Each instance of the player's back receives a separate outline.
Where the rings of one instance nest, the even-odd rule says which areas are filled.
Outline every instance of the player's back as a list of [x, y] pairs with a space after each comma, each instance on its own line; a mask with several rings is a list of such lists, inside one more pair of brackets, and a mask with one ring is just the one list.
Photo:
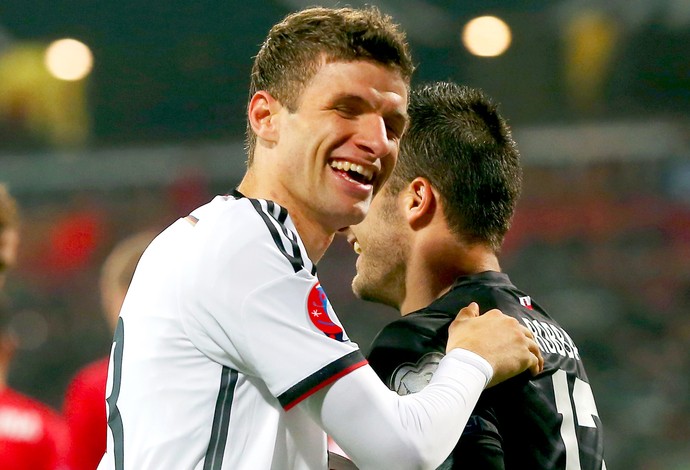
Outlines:
[[385, 328], [376, 338], [369, 357], [370, 364], [389, 385], [400, 393], [417, 391], [428, 381], [445, 347], [448, 326], [459, 310], [473, 301], [478, 303], [482, 312], [496, 308], [514, 317], [533, 332], [545, 360], [544, 372], [533, 378], [524, 374], [484, 391], [458, 445], [441, 469], [544, 469], [557, 470], [576, 469], [599, 470], [603, 468], [603, 440], [601, 424], [579, 351], [567, 332], [526, 295], [513, 286], [505, 273], [486, 272], [460, 278], [451, 291], [426, 308], [409, 314]]

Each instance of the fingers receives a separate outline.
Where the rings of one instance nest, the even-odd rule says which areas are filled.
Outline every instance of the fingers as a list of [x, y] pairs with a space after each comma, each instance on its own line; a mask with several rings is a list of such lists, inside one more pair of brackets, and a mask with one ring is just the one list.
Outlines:
[[456, 317], [456, 320], [463, 320], [471, 318], [478, 317], [479, 315], [479, 305], [475, 302], [471, 302], [467, 307], [462, 308]]
[[489, 361], [494, 369], [494, 378], [491, 384], [496, 384], [528, 369], [533, 376], [538, 374], [543, 370], [544, 360], [533, 332], [513, 317], [507, 316], [497, 309], [490, 310], [479, 318], [479, 307], [476, 301], [461, 309], [449, 329], [449, 340], [447, 344], [447, 351], [459, 347], [475, 352]]
[[447, 344], [447, 352], [456, 347], [462, 346], [451, 339], [462, 330], [461, 325], [471, 319], [479, 317], [479, 307], [476, 302], [472, 302], [467, 306], [461, 309], [454, 320], [449, 326], [449, 340]]
[[532, 355], [528, 369], [531, 373], [534, 376], [538, 375], [543, 369], [544, 363], [544, 359], [542, 355], [538, 345], [531, 330], [521, 325], [521, 332], [529, 339], [527, 346], [529, 351]]
[[522, 325], [520, 325], [521, 328], [523, 332], [523, 334], [532, 340], [534, 340], [534, 336], [531, 330], [526, 327]]
[[538, 346], [535, 341], [531, 341], [529, 348], [530, 352], [535, 356], [535, 360], [533, 364], [530, 365], [529, 369], [532, 375], [535, 376], [542, 372], [544, 365], [544, 359]]

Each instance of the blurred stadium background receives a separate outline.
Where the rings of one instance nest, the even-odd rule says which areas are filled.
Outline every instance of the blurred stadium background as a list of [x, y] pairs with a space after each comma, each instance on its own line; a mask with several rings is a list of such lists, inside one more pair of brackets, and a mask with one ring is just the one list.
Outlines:
[[[482, 88], [496, 98], [512, 126], [526, 166], [524, 194], [504, 250], [503, 266], [516, 284], [534, 295], [571, 333], [586, 360], [599, 411], [605, 425], [608, 468], [623, 470], [690, 469], [690, 20], [689, 0], [488, 0], [480, 2], [429, 0], [369, 1], [395, 17], [407, 31], [418, 66], [415, 82], [450, 79]], [[67, 381], [79, 366], [109, 351], [110, 334], [100, 312], [97, 282], [101, 261], [115, 242], [140, 229], [163, 229], [170, 221], [238, 183], [243, 171], [244, 110], [251, 58], [270, 26], [288, 12], [314, 3], [296, 0], [246, 2], [197, 0], [95, 2], [83, 0], [3, 0], [0, 4], [0, 176], [20, 202], [25, 216], [19, 265], [6, 286], [15, 304], [14, 324], [24, 343], [9, 379], [14, 386], [59, 408]], [[350, 336], [366, 350], [377, 329], [396, 316], [390, 309], [356, 301], [349, 291], [355, 254], [339, 239], [320, 266], [321, 279]], [[46, 49], [54, 40], [74, 38], [89, 49], [67, 49], [66, 56], [54, 55], [52, 73], [46, 66]], [[489, 15], [502, 21], [474, 22], [469, 21]], [[65, 60], [76, 68], [58, 71]]]

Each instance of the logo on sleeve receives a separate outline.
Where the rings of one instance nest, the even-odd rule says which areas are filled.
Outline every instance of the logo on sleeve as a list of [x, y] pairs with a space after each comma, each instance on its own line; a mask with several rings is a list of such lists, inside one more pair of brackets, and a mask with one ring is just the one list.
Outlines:
[[429, 352], [420, 358], [415, 364], [409, 363], [403, 363], [394, 371], [390, 380], [390, 387], [400, 395], [405, 395], [421, 391], [430, 381], [440, 362], [444, 354], [437, 352]]
[[327, 336], [342, 342], [347, 340], [342, 327], [333, 321], [329, 315], [330, 305], [325, 292], [318, 281], [312, 288], [308, 295], [307, 304], [307, 310], [308, 316], [311, 322], [316, 328]]

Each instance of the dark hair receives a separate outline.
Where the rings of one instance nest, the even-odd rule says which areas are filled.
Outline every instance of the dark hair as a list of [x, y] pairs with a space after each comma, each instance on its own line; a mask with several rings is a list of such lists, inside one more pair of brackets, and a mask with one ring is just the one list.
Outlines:
[[[284, 20], [272, 27], [254, 60], [250, 79], [249, 100], [258, 90], [266, 90], [292, 112], [298, 108], [300, 95], [307, 84], [318, 71], [324, 57], [328, 61], [346, 61], [365, 60], [382, 64], [399, 71], [408, 84], [414, 69], [404, 32], [393, 21], [390, 16], [383, 14], [374, 6], [360, 9], [345, 8], [335, 9], [316, 7], [289, 14]], [[248, 122], [246, 141], [249, 165], [253, 159], [256, 137]]]
[[389, 185], [389, 191], [396, 193], [418, 176], [427, 178], [441, 195], [445, 215], [452, 230], [469, 242], [480, 242], [489, 245], [495, 252], [499, 251], [505, 235], [508, 230], [521, 189], [522, 175], [519, 153], [506, 121], [498, 112], [495, 104], [481, 90], [446, 82], [437, 82], [414, 89], [411, 93], [409, 107], [410, 125], [401, 141], [400, 155]]

